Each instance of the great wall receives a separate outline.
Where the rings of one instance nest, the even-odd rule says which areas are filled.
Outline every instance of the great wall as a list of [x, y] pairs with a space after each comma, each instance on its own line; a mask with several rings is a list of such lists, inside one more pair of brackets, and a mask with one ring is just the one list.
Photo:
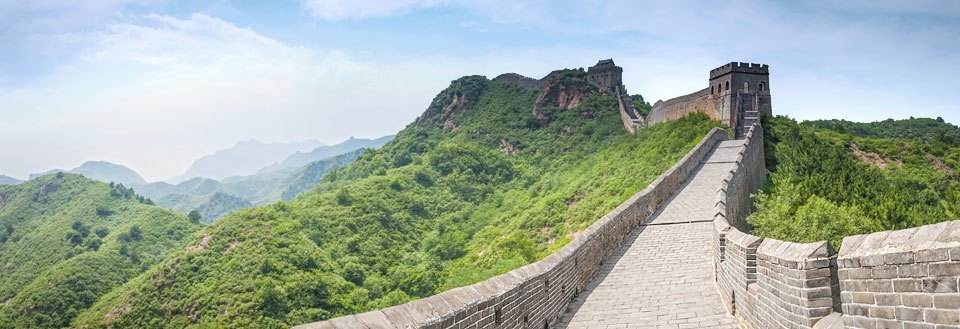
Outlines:
[[[714, 129], [682, 159], [645, 188], [574, 237], [572, 241], [546, 258], [483, 282], [384, 309], [298, 326], [294, 328], [789, 328], [845, 328], [960, 329], [960, 220], [902, 230], [881, 232], [844, 238], [838, 253], [826, 242], [796, 243], [752, 236], [745, 219], [752, 210], [752, 196], [766, 181], [760, 117], [772, 115], [769, 87], [769, 69], [766, 65], [731, 63], [710, 71], [708, 88], [692, 94], [656, 103], [645, 121], [635, 112], [621, 81], [622, 69], [606, 59], [588, 70], [588, 80], [617, 95], [625, 127], [630, 131], [700, 111], [727, 124], [733, 131]], [[539, 89], [544, 81], [507, 73], [496, 79]]]

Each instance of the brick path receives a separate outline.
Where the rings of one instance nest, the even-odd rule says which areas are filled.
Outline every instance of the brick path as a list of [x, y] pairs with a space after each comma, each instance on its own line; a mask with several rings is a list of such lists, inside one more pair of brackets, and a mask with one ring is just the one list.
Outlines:
[[727, 313], [717, 292], [712, 269], [712, 219], [717, 190], [724, 175], [731, 169], [742, 141], [723, 141], [701, 166], [670, 200], [648, 219], [645, 226], [639, 227], [626, 238], [622, 247], [605, 262], [597, 276], [570, 305], [567, 312], [558, 324], [557, 328], [738, 328], [734, 317]]

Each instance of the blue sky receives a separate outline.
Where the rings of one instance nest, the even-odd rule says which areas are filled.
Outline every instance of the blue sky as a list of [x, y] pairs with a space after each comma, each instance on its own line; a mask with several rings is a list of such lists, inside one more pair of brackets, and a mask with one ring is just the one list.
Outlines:
[[652, 1], [364, 0], [190, 1], [165, 0], [17, 1], [0, 0], [0, 122], [0, 173], [24, 179], [28, 173], [57, 168], [71, 168], [87, 160], [105, 160], [127, 165], [153, 181], [181, 174], [194, 159], [242, 140], [283, 141], [318, 139], [332, 144], [350, 136], [374, 137], [397, 132], [422, 112], [435, 94], [456, 78], [474, 73], [492, 77], [507, 71], [539, 78], [553, 69], [591, 66], [600, 58], [613, 58], [623, 68], [626, 87], [653, 102], [705, 88], [708, 70], [733, 60], [771, 64], [774, 112], [800, 119], [839, 118], [858, 121], [939, 116], [952, 123], [960, 123], [960, 97], [954, 80], [960, 73], [960, 1]]

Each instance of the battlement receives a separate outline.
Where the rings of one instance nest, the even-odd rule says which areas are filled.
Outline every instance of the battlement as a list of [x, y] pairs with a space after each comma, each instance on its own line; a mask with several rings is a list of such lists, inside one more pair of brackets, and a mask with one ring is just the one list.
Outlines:
[[739, 73], [756, 74], [769, 75], [769, 66], [765, 64], [748, 63], [740, 62], [732, 62], [722, 66], [711, 70], [710, 73], [710, 80], [714, 79], [730, 73]]

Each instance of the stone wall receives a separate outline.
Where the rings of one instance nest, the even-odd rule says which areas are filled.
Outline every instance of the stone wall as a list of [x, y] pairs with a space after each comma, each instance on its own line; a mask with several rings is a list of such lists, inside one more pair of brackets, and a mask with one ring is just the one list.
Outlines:
[[762, 166], [762, 140], [757, 138], [760, 126], [754, 126], [748, 132], [736, 166], [725, 179], [717, 195], [714, 254], [717, 288], [726, 305], [744, 328], [922, 328], [935, 329], [960, 328], [960, 220], [895, 231], [888, 231], [844, 238], [838, 256], [825, 241], [810, 243], [795, 243], [757, 237], [743, 232], [749, 229], [743, 220], [751, 209], [749, 195], [759, 187], [763, 176], [756, 173]]
[[838, 301], [837, 282], [831, 277], [831, 251], [826, 242], [802, 244], [762, 238], [745, 233], [749, 228], [745, 220], [753, 204], [751, 197], [765, 182], [765, 172], [761, 129], [758, 124], [748, 129], [734, 168], [724, 179], [718, 192], [714, 223], [716, 243], [714, 249], [717, 286], [722, 299], [731, 313], [735, 314], [743, 327], [759, 329], [764, 328], [811, 328], [819, 319], [830, 314]]
[[636, 194], [573, 238], [573, 240], [556, 252], [537, 262], [473, 285], [454, 289], [429, 297], [380, 310], [298, 326], [294, 328], [545, 328], [558, 319], [574, 296], [581, 291], [599, 270], [602, 263], [619, 248], [625, 237], [675, 192], [719, 142], [727, 139], [728, 133], [721, 129], [714, 129], [681, 160], [642, 191]]
[[651, 125], [666, 121], [678, 119], [691, 113], [700, 112], [704, 113], [714, 119], [723, 120], [714, 110], [714, 105], [709, 98], [710, 94], [709, 88], [691, 94], [678, 97], [664, 101], [658, 101], [654, 104], [650, 112], [645, 119], [646, 124]]
[[839, 254], [839, 274], [844, 325], [848, 328], [960, 328], [960, 281], [960, 220], [895, 231], [888, 231], [844, 238]]

